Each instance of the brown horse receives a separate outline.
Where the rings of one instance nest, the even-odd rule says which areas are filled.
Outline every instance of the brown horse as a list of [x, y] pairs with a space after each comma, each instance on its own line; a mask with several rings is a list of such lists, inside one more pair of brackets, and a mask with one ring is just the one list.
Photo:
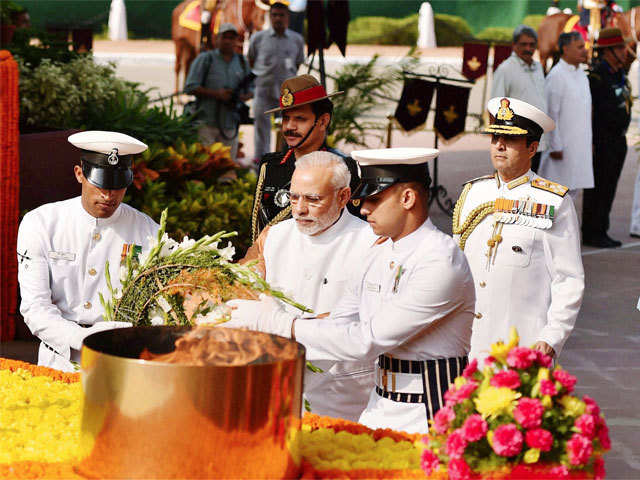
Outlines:
[[542, 21], [538, 29], [538, 48], [540, 61], [546, 75], [547, 71], [547, 61], [551, 56], [554, 65], [557, 61], [558, 49], [557, 45], [560, 34], [562, 33], [567, 22], [572, 15], [563, 13], [557, 13], [557, 14], [546, 16]]
[[[225, 22], [233, 23], [238, 28], [241, 40], [244, 40], [245, 34], [263, 29], [265, 12], [256, 0], [218, 0], [212, 12], [212, 22], [219, 24]], [[179, 17], [193, 0], [184, 0], [172, 11], [172, 37], [175, 47], [175, 92], [180, 93], [180, 73], [184, 72], [185, 79], [192, 62], [200, 51], [200, 31], [180, 25]]]
[[[557, 45], [559, 36], [563, 31], [567, 22], [572, 15], [562, 13], [558, 13], [544, 18], [538, 29], [538, 45], [540, 61], [546, 74], [547, 72], [547, 60], [551, 57], [553, 60], [553, 64], [557, 63], [559, 57], [559, 53]], [[615, 26], [621, 29], [623, 36], [631, 39], [630, 49], [626, 61], [630, 65], [635, 58], [634, 52], [638, 41], [640, 40], [640, 7], [635, 7], [627, 11], [611, 17], [611, 22], [606, 26]]]

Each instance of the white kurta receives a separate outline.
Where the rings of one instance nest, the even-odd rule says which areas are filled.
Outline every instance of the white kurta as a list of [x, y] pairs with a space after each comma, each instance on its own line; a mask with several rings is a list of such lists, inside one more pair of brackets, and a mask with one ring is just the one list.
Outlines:
[[530, 170], [526, 175], [530, 180], [509, 189], [509, 185], [518, 185], [518, 178], [506, 184], [493, 178], [474, 181], [461, 210], [460, 225], [472, 210], [481, 204], [501, 197], [516, 200], [531, 198], [534, 202], [554, 206], [555, 216], [551, 228], [543, 229], [514, 224], [504, 224], [501, 231], [502, 240], [498, 245], [494, 260], [488, 265], [488, 240], [494, 235], [494, 216], [490, 215], [480, 222], [467, 239], [464, 251], [471, 267], [476, 288], [476, 319], [473, 326], [470, 358], [484, 359], [488, 354], [491, 344], [499, 340], [508, 340], [510, 326], [515, 326], [520, 336], [520, 345], [529, 346], [538, 341], [545, 341], [559, 354], [575, 323], [584, 293], [584, 276], [580, 246], [580, 232], [573, 202], [568, 195], [562, 196], [532, 186], [530, 182], [539, 177]]
[[[389, 240], [370, 249], [366, 261], [349, 281], [344, 295], [326, 323], [320, 323], [308, 320], [297, 320], [295, 324], [296, 339], [307, 347], [307, 357], [312, 361], [320, 359], [368, 359], [372, 361], [379, 355], [385, 353], [398, 359], [421, 360], [464, 356], [468, 354], [475, 297], [471, 273], [465, 257], [451, 238], [438, 230], [428, 219], [422, 226], [412, 233], [396, 242]], [[381, 397], [372, 389], [367, 407], [360, 418], [360, 422], [372, 428], [389, 428], [411, 432], [427, 432], [425, 405], [397, 402]], [[402, 267], [403, 272], [397, 280], [398, 267]]]
[[[339, 220], [326, 231], [314, 236], [305, 235], [298, 230], [294, 218], [279, 223], [268, 230], [263, 252], [267, 280], [273, 287], [281, 289], [297, 301], [313, 309], [316, 314], [331, 312], [344, 292], [348, 275], [362, 264], [370, 247], [374, 244], [376, 238], [368, 224], [344, 210]], [[374, 380], [374, 365], [372, 361], [334, 362], [315, 361], [314, 365], [323, 369], [323, 373], [305, 372], [304, 396], [309, 401], [312, 413], [356, 421], [366, 406]], [[316, 320], [324, 328], [324, 320]]]
[[[541, 176], [567, 186], [572, 190], [594, 187], [592, 149], [592, 133], [591, 114], [592, 104], [589, 84], [586, 73], [580, 68], [576, 68], [561, 59], [552, 69], [545, 80], [545, 93], [549, 115], [555, 122], [557, 128], [546, 134], [547, 149], [542, 155], [539, 171]], [[552, 159], [548, 153], [560, 151], [564, 154], [561, 160]]]
[[[530, 66], [513, 52], [505, 61], [503, 61], [493, 74], [491, 97], [512, 97], [526, 102], [547, 113], [547, 104], [544, 92], [544, 75], [541, 64], [534, 60]], [[542, 136], [538, 149], [539, 152], [545, 151], [547, 147], [546, 134]]]
[[82, 329], [79, 324], [90, 325], [102, 319], [103, 311], [98, 294], [108, 295], [105, 276], [105, 265], [108, 260], [113, 287], [119, 287], [120, 265], [124, 244], [133, 244], [143, 246], [149, 236], [155, 236], [159, 226], [146, 215], [125, 204], [121, 204], [111, 218], [95, 219], [83, 208], [80, 196], [72, 199], [44, 205], [26, 214], [19, 227], [17, 245], [19, 266], [18, 277], [22, 299], [20, 309], [26, 323], [32, 333], [52, 348], [40, 345], [38, 364], [66, 371], [75, 369], [69, 360], [79, 361], [79, 351], [70, 348], [70, 339]]

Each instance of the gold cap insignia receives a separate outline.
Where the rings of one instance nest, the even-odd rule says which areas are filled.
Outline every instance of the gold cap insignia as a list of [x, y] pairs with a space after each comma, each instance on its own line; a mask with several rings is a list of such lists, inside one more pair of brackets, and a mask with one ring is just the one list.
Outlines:
[[289, 89], [285, 88], [282, 93], [281, 99], [281, 103], [283, 107], [288, 107], [294, 104], [294, 98], [292, 94]]
[[496, 117], [499, 120], [504, 120], [508, 121], [513, 119], [514, 113], [510, 106], [510, 102], [507, 98], [503, 98], [500, 102], [500, 107], [498, 110]]

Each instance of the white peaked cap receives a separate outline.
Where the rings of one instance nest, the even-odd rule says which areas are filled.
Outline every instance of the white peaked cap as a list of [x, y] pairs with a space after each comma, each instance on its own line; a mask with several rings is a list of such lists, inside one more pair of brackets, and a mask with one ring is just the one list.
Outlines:
[[[555, 123], [546, 113], [534, 106], [528, 103], [518, 99], [510, 97], [494, 97], [488, 101], [487, 108], [489, 112], [492, 116], [496, 117], [504, 99], [508, 100], [508, 105], [515, 115], [522, 117], [537, 124], [543, 131], [543, 133], [547, 133], [555, 129]], [[525, 125], [517, 125], [523, 127]]]
[[114, 148], [118, 148], [118, 155], [128, 155], [140, 153], [144, 151], [148, 148], [146, 144], [128, 135], [119, 132], [101, 131], [87, 131], [74, 134], [68, 137], [68, 141], [75, 146], [84, 150], [106, 154], [110, 154]]
[[362, 166], [381, 165], [412, 165], [425, 163], [430, 160], [438, 156], [439, 150], [431, 148], [409, 148], [400, 147], [398, 148], [372, 149], [368, 150], [356, 150], [351, 152], [351, 156]]

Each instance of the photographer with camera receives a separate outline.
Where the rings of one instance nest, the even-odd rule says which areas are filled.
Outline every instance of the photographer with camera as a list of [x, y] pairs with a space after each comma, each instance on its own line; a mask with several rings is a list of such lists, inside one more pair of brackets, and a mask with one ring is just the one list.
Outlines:
[[247, 123], [248, 109], [244, 102], [253, 97], [252, 74], [246, 61], [242, 55], [235, 53], [235, 46], [239, 32], [232, 23], [224, 23], [219, 27], [217, 49], [200, 53], [192, 63], [185, 84], [185, 92], [196, 96], [196, 120], [199, 124], [198, 133], [201, 143], [209, 145], [218, 141], [231, 147], [231, 158], [235, 161], [238, 148], [238, 128], [240, 123]]

